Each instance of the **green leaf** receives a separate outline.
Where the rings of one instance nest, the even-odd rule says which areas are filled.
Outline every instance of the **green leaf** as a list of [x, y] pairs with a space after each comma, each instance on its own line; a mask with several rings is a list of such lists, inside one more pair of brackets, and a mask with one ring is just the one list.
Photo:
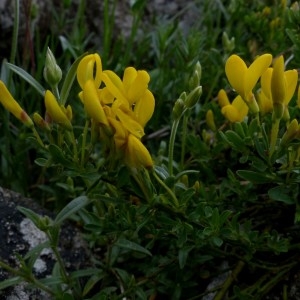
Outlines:
[[223, 244], [223, 240], [219, 237], [216, 236], [212, 237], [212, 241], [215, 246], [219, 247]]
[[73, 214], [85, 206], [90, 202], [87, 196], [80, 196], [74, 199], [63, 208], [57, 215], [54, 221], [55, 224], [59, 224], [61, 223]]
[[48, 165], [49, 160], [44, 158], [38, 158], [34, 160], [35, 164], [36, 164], [41, 167], [47, 167]]
[[184, 247], [180, 249], [179, 248], [178, 256], [178, 260], [180, 269], [183, 269], [186, 264], [187, 259], [190, 252], [194, 247], [195, 246], [187, 246], [185, 247]]
[[33, 211], [27, 208], [19, 206], [17, 206], [17, 209], [29, 219], [35, 224], [35, 226], [39, 228], [41, 221], [41, 216]]
[[20, 76], [21, 77], [26, 81], [40, 93], [43, 98], [45, 93], [45, 88], [34, 78], [31, 75], [21, 68], [12, 64], [7, 62], [6, 64], [8, 67], [10, 69]]
[[271, 188], [268, 192], [268, 194], [271, 199], [274, 200], [286, 203], [287, 204], [294, 204], [294, 200], [293, 199], [289, 194], [291, 190], [290, 188], [286, 186], [285, 186], [282, 185]]
[[16, 285], [24, 280], [21, 277], [17, 276], [16, 276], [0, 282], [0, 290], [4, 289], [8, 287]]
[[168, 172], [165, 168], [158, 166], [153, 167], [155, 168], [155, 172], [159, 175], [160, 178], [164, 180], [169, 177], [169, 173]]
[[257, 183], [259, 184], [271, 182], [274, 180], [274, 176], [270, 175], [271, 174], [266, 174], [253, 171], [243, 170], [238, 170], [237, 173], [240, 177], [253, 183]]
[[66, 158], [62, 150], [58, 146], [54, 144], [50, 144], [48, 147], [48, 149], [50, 153], [54, 163], [58, 163], [63, 165], [64, 166], [68, 166], [72, 165], [72, 161]]
[[242, 123], [238, 122], [237, 122], [235, 123], [234, 124], [234, 130], [242, 139], [246, 137]]
[[230, 130], [229, 130], [225, 133], [227, 140], [231, 143], [229, 144], [233, 145], [236, 149], [241, 150], [245, 147], [243, 139], [234, 131]]
[[115, 246], [117, 246], [121, 248], [127, 249], [138, 252], [151, 256], [153, 255], [148, 250], [141, 246], [133, 242], [123, 238], [116, 240]]
[[84, 53], [76, 59], [70, 68], [64, 80], [62, 88], [61, 87], [60, 100], [62, 105], [65, 105], [66, 102], [73, 84], [76, 74], [78, 65], [81, 60], [86, 54], [87, 53]]
[[82, 291], [83, 296], [86, 296], [93, 288], [104, 276], [102, 276], [102, 278], [98, 276], [91, 276], [86, 283], [84, 287], [83, 292]]

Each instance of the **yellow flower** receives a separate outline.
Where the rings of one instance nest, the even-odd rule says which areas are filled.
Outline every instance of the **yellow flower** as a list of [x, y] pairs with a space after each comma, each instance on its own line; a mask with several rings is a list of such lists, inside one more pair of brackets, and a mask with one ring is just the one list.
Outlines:
[[82, 90], [79, 94], [80, 99], [84, 105], [85, 110], [92, 119], [92, 121], [104, 126], [100, 126], [101, 137], [109, 151], [113, 159], [123, 158], [125, 162], [129, 167], [136, 168], [145, 167], [150, 169], [153, 165], [151, 157], [148, 151], [141, 141], [141, 138], [144, 134], [144, 127], [151, 117], [154, 111], [155, 102], [153, 94], [149, 91], [148, 86], [150, 79], [149, 74], [143, 70], [137, 70], [132, 67], [125, 68], [122, 80], [117, 74], [110, 70], [102, 70], [102, 66], [100, 56], [95, 54], [85, 56], [78, 65], [77, 74], [77, 80]]
[[287, 128], [287, 129], [283, 136], [282, 137], [280, 144], [281, 145], [285, 145], [295, 138], [297, 138], [297, 136], [299, 133], [299, 128], [298, 121], [295, 119], [293, 119]]
[[34, 126], [33, 122], [26, 112], [25, 112], [12, 96], [3, 82], [0, 79], [0, 101], [4, 107], [18, 119], [27, 126], [29, 127], [33, 127]]
[[231, 104], [230, 103], [226, 93], [225, 90], [221, 89], [218, 94], [218, 98], [219, 104], [221, 107], [221, 111], [222, 113], [225, 117], [227, 119], [232, 123], [237, 122], [242, 122], [247, 115], [249, 110], [248, 107], [243, 100], [239, 95], [235, 98]]
[[284, 61], [283, 56], [281, 56], [275, 60], [273, 68], [268, 68], [265, 73], [261, 77], [261, 100], [262, 104], [267, 106], [269, 110], [271, 106], [270, 102], [272, 102], [275, 112], [278, 118], [281, 118], [282, 114], [284, 113], [286, 119], [289, 119], [288, 105], [295, 92], [297, 84], [298, 78], [298, 74], [296, 70], [290, 70], [284, 71]]
[[256, 113], [258, 112], [258, 108], [252, 91], [261, 75], [265, 72], [271, 63], [273, 57], [269, 54], [265, 54], [258, 57], [248, 68], [243, 60], [239, 56], [235, 55], [231, 55], [226, 62], [225, 70], [228, 80], [231, 85], [243, 99], [248, 105], [251, 110]]
[[100, 56], [96, 53], [95, 54], [91, 54], [86, 56], [80, 61], [78, 66], [77, 69], [77, 80], [82, 90], [84, 87], [85, 83], [89, 80], [93, 80], [97, 88], [100, 87], [101, 82], [102, 68], [102, 64]]
[[138, 169], [142, 167], [149, 169], [153, 168], [153, 162], [150, 154], [147, 149], [138, 138], [131, 134], [129, 134], [127, 141], [127, 143], [125, 153], [125, 162], [129, 167]]
[[84, 107], [88, 115], [95, 120], [95, 121], [108, 126], [108, 123], [107, 118], [104, 111], [99, 99], [97, 90], [95, 85], [93, 81], [92, 80], [88, 80], [84, 85], [82, 96], [84, 105]]
[[273, 104], [271, 90], [271, 82], [273, 70], [273, 68], [269, 68], [262, 74], [261, 79], [261, 88], [258, 92], [257, 94], [258, 98], [258, 103], [260, 110], [260, 112], [264, 114], [272, 111], [273, 109]]
[[148, 88], [148, 84], [150, 80], [150, 76], [145, 70], [137, 71], [134, 67], [129, 67], [125, 69], [123, 77], [123, 81], [113, 72], [108, 70], [103, 72], [102, 79], [110, 93], [117, 99], [121, 101], [125, 106], [132, 110], [137, 121], [143, 126], [148, 122], [154, 112], [155, 102], [153, 95]]
[[[155, 101], [152, 93], [148, 89], [148, 84], [150, 79], [149, 74], [145, 71], [138, 71], [132, 67], [127, 67], [124, 72], [123, 81], [113, 71], [107, 70], [102, 72], [102, 79], [106, 86], [106, 89], [103, 89], [102, 93], [106, 93], [106, 97], [103, 101], [107, 104], [109, 98], [112, 101], [111, 108], [117, 118], [127, 130], [138, 138], [141, 138], [144, 134], [144, 127], [151, 117], [154, 111]], [[111, 97], [107, 97], [110, 93]]]
[[63, 110], [58, 103], [55, 97], [52, 93], [51, 91], [47, 90], [45, 94], [45, 102], [46, 112], [50, 118], [51, 120], [69, 130], [73, 129], [72, 128], [71, 122]]

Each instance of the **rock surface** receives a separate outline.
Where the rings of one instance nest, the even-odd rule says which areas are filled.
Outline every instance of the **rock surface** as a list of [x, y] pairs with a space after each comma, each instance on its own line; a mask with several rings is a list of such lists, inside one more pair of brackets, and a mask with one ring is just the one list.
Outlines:
[[[28, 208], [41, 215], [46, 215], [51, 216], [51, 214], [38, 206], [33, 200], [23, 197], [16, 193], [0, 188], [0, 239], [1, 243], [0, 252], [0, 261], [4, 262], [14, 268], [19, 268], [19, 263], [16, 254], [25, 255], [29, 250], [43, 242], [48, 241], [45, 233], [41, 231], [27, 218], [17, 210], [17, 206], [22, 206]], [[74, 270], [86, 267], [89, 261], [87, 249], [79, 231], [73, 226], [66, 224], [62, 228], [60, 235], [60, 252], [64, 260], [66, 267], [70, 270]], [[22, 283], [12, 288], [8, 288], [4, 291], [0, 291], [0, 299], [6, 299], [13, 300], [18, 299], [22, 300], [37, 299], [51, 299], [48, 295], [38, 290], [27, 290], [26, 283]], [[40, 254], [33, 267], [36, 277], [43, 278], [51, 273], [55, 260], [51, 249], [45, 248]], [[0, 283], [12, 275], [0, 268]]]

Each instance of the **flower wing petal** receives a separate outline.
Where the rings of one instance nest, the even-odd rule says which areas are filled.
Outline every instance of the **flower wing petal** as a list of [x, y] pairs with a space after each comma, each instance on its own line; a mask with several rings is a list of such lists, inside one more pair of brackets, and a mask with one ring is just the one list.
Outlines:
[[247, 67], [245, 63], [239, 56], [235, 55], [231, 55], [227, 60], [225, 66], [225, 72], [229, 82], [232, 87], [236, 90], [238, 94], [243, 95], [244, 89], [244, 77], [247, 71]]
[[246, 100], [249, 95], [259, 79], [262, 75], [267, 69], [270, 65], [272, 61], [272, 55], [270, 54], [266, 54], [259, 56], [249, 67], [244, 78], [244, 93]]
[[140, 99], [135, 105], [134, 110], [134, 114], [137, 120], [141, 125], [143, 127], [145, 127], [146, 123], [149, 121], [153, 114], [155, 105], [155, 100], [153, 94], [147, 89], [143, 96]]

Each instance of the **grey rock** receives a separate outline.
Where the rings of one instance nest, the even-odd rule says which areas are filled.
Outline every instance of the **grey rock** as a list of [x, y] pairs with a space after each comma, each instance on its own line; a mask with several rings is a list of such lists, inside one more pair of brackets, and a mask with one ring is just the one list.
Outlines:
[[[0, 187], [0, 239], [1, 243], [0, 252], [0, 260], [14, 268], [19, 268], [19, 261], [16, 254], [23, 256], [31, 249], [47, 240], [45, 233], [39, 230], [32, 222], [17, 210], [17, 206], [22, 206], [28, 208], [41, 215], [46, 215], [53, 217], [51, 213], [43, 209], [35, 202], [31, 199], [25, 198], [18, 194]], [[87, 248], [81, 234], [80, 230], [71, 224], [67, 223], [62, 226], [60, 237], [60, 246], [59, 250], [64, 260], [65, 265], [68, 271], [80, 269], [90, 266]], [[22, 283], [12, 288], [8, 288], [0, 292], [0, 299], [23, 299], [52, 299], [42, 291], [34, 289], [27, 289], [27, 283]], [[44, 248], [35, 262], [33, 269], [35, 276], [39, 278], [43, 278], [49, 276], [55, 263], [55, 258], [51, 249]], [[0, 268], [0, 282], [13, 276], [6, 271]]]

